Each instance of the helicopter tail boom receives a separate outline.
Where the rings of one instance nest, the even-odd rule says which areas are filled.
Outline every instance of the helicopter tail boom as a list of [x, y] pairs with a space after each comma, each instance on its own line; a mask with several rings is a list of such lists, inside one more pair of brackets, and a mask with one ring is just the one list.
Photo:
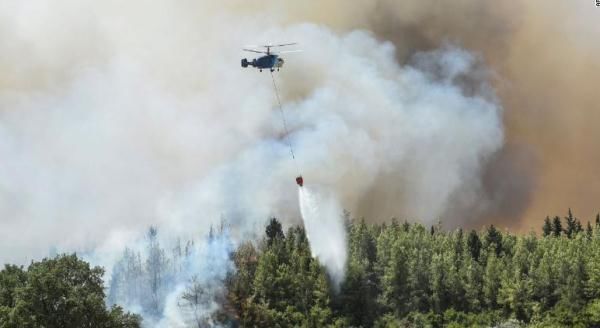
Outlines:
[[249, 61], [245, 58], [244, 57], [241, 61], [241, 66], [245, 68], [249, 66], [256, 67], [256, 60], [250, 61]]

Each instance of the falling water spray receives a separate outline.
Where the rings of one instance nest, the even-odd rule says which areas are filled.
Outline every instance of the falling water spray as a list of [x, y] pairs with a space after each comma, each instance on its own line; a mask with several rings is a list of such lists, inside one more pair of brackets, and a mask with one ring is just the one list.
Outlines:
[[344, 277], [347, 254], [346, 247], [346, 235], [344, 227], [341, 207], [334, 194], [324, 188], [310, 187], [298, 187], [299, 201], [302, 216], [308, 239], [310, 244], [312, 256], [318, 259], [321, 264], [324, 265], [333, 281], [335, 286], [339, 286]]

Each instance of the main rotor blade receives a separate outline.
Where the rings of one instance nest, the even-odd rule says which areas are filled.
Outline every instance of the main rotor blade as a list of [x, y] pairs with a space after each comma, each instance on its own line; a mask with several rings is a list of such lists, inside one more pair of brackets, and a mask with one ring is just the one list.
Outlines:
[[263, 53], [263, 54], [267, 52], [261, 51], [250, 49], [242, 49], [245, 51], [257, 53]]
[[279, 47], [293, 45], [299, 44], [295, 42], [294, 43], [276, 44], [257, 45], [249, 45], [245, 47], [252, 48], [258, 48], [262, 47], [267, 48]]
[[286, 51], [281, 51], [277, 52], [277, 54], [290, 53], [294, 53], [301, 52], [304, 50], [290, 50]]
[[269, 47], [279, 47], [292, 45], [296, 45], [298, 43], [294, 42], [292, 43], [288, 43], [273, 45], [269, 45]]

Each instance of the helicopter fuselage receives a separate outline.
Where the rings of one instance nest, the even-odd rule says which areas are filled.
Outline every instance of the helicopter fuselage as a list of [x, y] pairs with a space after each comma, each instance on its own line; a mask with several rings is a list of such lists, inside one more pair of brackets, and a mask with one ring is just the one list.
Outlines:
[[245, 58], [241, 60], [241, 66], [244, 67], [252, 66], [262, 71], [262, 69], [269, 69], [272, 71], [279, 68], [283, 66], [284, 60], [277, 55], [271, 54], [266, 55], [252, 60], [253, 61], [249, 61]]

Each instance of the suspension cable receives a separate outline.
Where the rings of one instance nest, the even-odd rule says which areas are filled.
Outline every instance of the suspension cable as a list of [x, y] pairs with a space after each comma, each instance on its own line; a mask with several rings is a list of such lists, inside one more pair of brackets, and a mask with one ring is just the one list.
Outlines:
[[290, 153], [298, 171], [299, 171], [299, 169], [295, 156], [292, 145], [289, 139], [288, 140], [289, 132], [285, 115], [283, 109], [279, 93], [279, 91], [274, 78], [273, 71], [270, 72], [271, 75], [274, 88], [278, 103], [279, 109], [283, 124], [285, 134], [284, 139], [286, 143], [289, 148]]

